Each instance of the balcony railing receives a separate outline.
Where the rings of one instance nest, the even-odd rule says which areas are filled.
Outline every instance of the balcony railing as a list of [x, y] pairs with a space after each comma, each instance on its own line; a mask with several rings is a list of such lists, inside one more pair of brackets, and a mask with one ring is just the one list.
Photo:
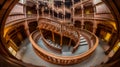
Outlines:
[[27, 18], [29, 18], [36, 17], [37, 19], [37, 14], [27, 14]]
[[8, 16], [8, 17], [6, 21], [6, 25], [7, 24], [10, 22], [21, 19], [25, 18], [25, 15], [23, 14], [16, 14], [18, 15], [14, 15]]
[[[94, 16], [94, 14], [92, 13], [90, 14], [85, 14], [84, 13], [83, 18], [93, 18]], [[79, 17], [82, 18], [82, 14], [75, 14], [74, 18], [75, 17]]]
[[92, 13], [90, 14], [84, 14], [84, 17], [87, 18], [93, 18], [94, 16], [94, 14]]
[[24, 14], [15, 14], [17, 15], [12, 15], [8, 16], [7, 20], [6, 21], [6, 26], [10, 24], [10, 25], [13, 24], [23, 21], [33, 19], [37, 20], [35, 19], [37, 19], [36, 14], [27, 15], [27, 16], [26, 18]]

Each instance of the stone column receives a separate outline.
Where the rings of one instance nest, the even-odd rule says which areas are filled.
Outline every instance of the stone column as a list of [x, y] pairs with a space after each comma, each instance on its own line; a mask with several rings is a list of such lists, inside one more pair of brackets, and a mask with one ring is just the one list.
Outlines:
[[36, 5], [37, 15], [37, 22], [39, 19], [39, 5], [38, 0]]
[[73, 21], [72, 24], [74, 24], [74, 14], [75, 10], [74, 5], [74, 0], [72, 0], [73, 5], [72, 12], [73, 10], [72, 17]]
[[24, 24], [25, 28], [24, 28], [28, 37], [29, 37], [30, 34], [29, 29], [29, 28], [28, 24], [27, 19]]
[[[84, 27], [84, 8], [82, 3], [81, 5], [82, 14], [81, 18], [82, 16], [81, 25], [82, 30]], [[81, 0], [81, 2], [82, 2], [82, 1]]]
[[81, 4], [82, 16], [83, 19], [84, 17], [84, 9], [83, 4]]
[[42, 16], [44, 16], [44, 7], [42, 7]]
[[49, 6], [50, 4], [51, 6], [50, 1], [50, 0], [49, 1], [49, 5], [48, 5], [49, 11], [49, 18], [50, 16], [50, 7]]
[[52, 3], [52, 8], [53, 14], [52, 12], [53, 16], [52, 16], [54, 19], [54, 1], [52, 2], [53, 4]]
[[96, 33], [97, 25], [96, 18], [95, 20], [96, 10], [94, 5], [93, 3], [94, 11], [94, 18], [93, 29], [93, 33], [95, 34]]
[[25, 4], [24, 11], [25, 17], [26, 19], [24, 24], [25, 28], [24, 26], [27, 36], [29, 37], [30, 34], [29, 29], [28, 23], [27, 20], [27, 13], [25, 12], [27, 12], [26, 8], [27, 9]]
[[70, 38], [69, 45], [67, 46], [71, 46], [71, 42], [72, 40]]
[[[98, 24], [94, 24], [93, 27], [93, 33], [95, 34], [96, 33], [97, 25]], [[94, 20], [94, 22], [95, 22], [95, 21]]]
[[[65, 4], [64, 5], [64, 24], [65, 22]], [[63, 3], [65, 3], [65, 1], [66, 0], [63, 0]]]
[[82, 18], [81, 23], [81, 29], [84, 29], [84, 20]]

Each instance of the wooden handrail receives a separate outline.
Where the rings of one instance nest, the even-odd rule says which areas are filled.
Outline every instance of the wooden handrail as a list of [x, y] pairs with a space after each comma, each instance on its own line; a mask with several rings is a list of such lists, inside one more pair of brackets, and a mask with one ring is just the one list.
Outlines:
[[[37, 54], [40, 52], [40, 53], [44, 55], [48, 58], [49, 57], [50, 58], [49, 61], [50, 62], [54, 63], [56, 63], [51, 60], [50, 59], [54, 59], [58, 61], [60, 61], [60, 63], [56, 62], [57, 65], [58, 64], [64, 64], [62, 65], [72, 64], [79, 63], [79, 62], [84, 60], [82, 59], [85, 59], [89, 57], [94, 51], [96, 48], [98, 44], [98, 39], [94, 34], [89, 32], [85, 30], [81, 30], [81, 32], [90, 33], [87, 35], [94, 36], [96, 41], [93, 46], [94, 47], [92, 47], [87, 51], [79, 55], [71, 56], [61, 56], [51, 53], [47, 51], [46, 51], [37, 45], [37, 44], [33, 39], [33, 38], [35, 35], [33, 34], [38, 33], [40, 33], [36, 31], [31, 34], [30, 36], [30, 40], [33, 46], [34, 49], [35, 47], [35, 51], [39, 52]], [[49, 60], [45, 58], [44, 58], [44, 59]], [[68, 63], [65, 63], [66, 61]], [[62, 63], [63, 61], [64, 63]]]

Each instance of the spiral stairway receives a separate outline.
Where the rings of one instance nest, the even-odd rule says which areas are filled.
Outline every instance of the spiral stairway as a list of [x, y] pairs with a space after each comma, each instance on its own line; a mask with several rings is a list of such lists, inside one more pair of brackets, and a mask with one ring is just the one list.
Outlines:
[[41, 17], [39, 20], [38, 30], [33, 32], [30, 37], [30, 40], [34, 49], [34, 50], [39, 57], [47, 61], [55, 64], [66, 65], [74, 64], [79, 63], [84, 60], [91, 56], [94, 51], [96, 48], [98, 44], [98, 39], [95, 35], [88, 31], [82, 29], [78, 29], [72, 26], [69, 26], [69, 24], [65, 24], [60, 22], [61, 21], [52, 20], [49, 18]]

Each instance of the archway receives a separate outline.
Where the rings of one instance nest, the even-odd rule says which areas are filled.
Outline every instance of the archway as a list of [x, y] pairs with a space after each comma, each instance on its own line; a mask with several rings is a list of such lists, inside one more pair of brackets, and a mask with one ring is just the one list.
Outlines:
[[78, 28], [81, 28], [81, 22], [77, 20], [76, 19], [74, 26]]
[[93, 23], [89, 21], [85, 21], [84, 24], [84, 29], [89, 30], [87, 31], [93, 32]]
[[23, 41], [25, 41], [27, 37], [27, 35], [25, 29], [23, 25], [19, 25], [17, 28], [17, 26], [13, 26], [15, 27], [10, 30], [6, 32], [8, 33], [5, 35], [5, 36], [7, 44], [7, 46], [6, 46], [10, 52], [11, 54], [15, 56], [17, 52], [18, 51], [20, 46], [21, 46], [22, 43], [23, 45]]
[[38, 25], [37, 22], [31, 22], [28, 24], [30, 33], [31, 33], [36, 30]]

